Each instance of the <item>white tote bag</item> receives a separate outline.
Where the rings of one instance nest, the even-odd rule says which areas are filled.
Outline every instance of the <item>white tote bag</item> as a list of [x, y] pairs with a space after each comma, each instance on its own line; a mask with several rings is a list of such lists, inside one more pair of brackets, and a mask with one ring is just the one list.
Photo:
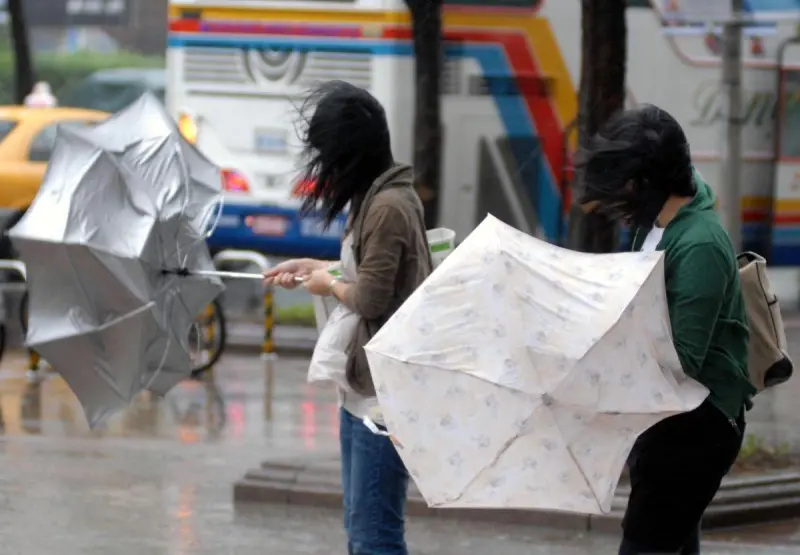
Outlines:
[[358, 316], [342, 304], [338, 304], [333, 310], [320, 334], [312, 355], [308, 373], [308, 382], [315, 382], [326, 381], [335, 383], [339, 388], [349, 390], [346, 377], [347, 352], [359, 322]]
[[[314, 296], [313, 300], [317, 325], [319, 335], [312, 355], [307, 378], [308, 382], [332, 382], [342, 389], [349, 390], [346, 377], [347, 352], [359, 321], [358, 316], [332, 296]], [[330, 266], [328, 272], [342, 281], [351, 283], [356, 280], [355, 261], [352, 256], [351, 241], [348, 236], [343, 245], [343, 260]]]
[[[359, 321], [358, 316], [331, 296], [325, 297], [314, 296], [313, 300], [319, 336], [312, 355], [307, 378], [309, 382], [332, 382], [342, 389], [349, 390], [346, 375], [347, 352]], [[455, 232], [444, 227], [427, 231], [428, 241], [435, 269], [455, 248]], [[350, 256], [329, 268], [329, 272], [346, 282], [354, 282], [356, 278], [355, 271], [355, 261], [352, 256], [349, 244], [344, 244], [342, 251]]]

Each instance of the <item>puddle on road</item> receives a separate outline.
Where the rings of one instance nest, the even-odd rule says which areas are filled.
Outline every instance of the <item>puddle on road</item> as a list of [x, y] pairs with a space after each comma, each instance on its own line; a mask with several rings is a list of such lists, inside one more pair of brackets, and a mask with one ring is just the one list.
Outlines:
[[[204, 442], [261, 444], [283, 438], [296, 444], [300, 451], [333, 450], [338, 442], [338, 410], [334, 392], [305, 384], [306, 360], [281, 359], [273, 372], [273, 390], [269, 393], [264, 367], [259, 358], [240, 355], [227, 355], [215, 370], [213, 379], [202, 381], [185, 381], [163, 398], [145, 392], [136, 398], [125, 411], [113, 417], [98, 430], [89, 430], [81, 406], [64, 381], [52, 371], [44, 372], [40, 381], [32, 381], [25, 372], [26, 358], [23, 353], [11, 353], [0, 363], [0, 434], [7, 436], [118, 437], [167, 439], [187, 444]], [[267, 408], [271, 408], [272, 418], [267, 418]]]

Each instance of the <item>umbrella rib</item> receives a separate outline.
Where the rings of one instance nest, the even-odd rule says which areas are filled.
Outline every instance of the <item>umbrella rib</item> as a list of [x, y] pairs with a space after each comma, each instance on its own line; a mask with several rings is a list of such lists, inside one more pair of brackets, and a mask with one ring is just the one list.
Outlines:
[[[560, 435], [564, 440], [565, 447], [568, 454], [574, 464], [585, 484], [591, 492], [598, 507], [602, 506], [597, 494], [585, 474], [582, 467], [576, 457], [566, 439], [566, 437], [561, 428], [552, 410], [551, 409], [552, 420]], [[560, 405], [566, 407], [569, 405]]]
[[[464, 374], [488, 384], [503, 388], [523, 394], [532, 396], [543, 395], [516, 388], [505, 384], [501, 384], [492, 381], [482, 376], [457, 368], [449, 368], [433, 363], [422, 363], [403, 360], [394, 356], [383, 353], [373, 352], [381, 356], [405, 364], [423, 364], [427, 367], [438, 370], [447, 372]], [[596, 409], [596, 406], [588, 406], [563, 402], [558, 400], [559, 405], [566, 408], [587, 409], [595, 410], [598, 414], [615, 415], [621, 415], [642, 416], [665, 413], [669, 415], [680, 414], [684, 410], [667, 411], [659, 410], [655, 412], [625, 412]]]
[[73, 275], [74, 281], [86, 300], [88, 305], [91, 306], [94, 313], [92, 316], [96, 318], [97, 316], [97, 306], [92, 297], [86, 289], [73, 260], [73, 256], [71, 251], [67, 248], [66, 253], [66, 257]]
[[[110, 387], [119, 397], [121, 399], [127, 402], [129, 399], [126, 395], [119, 390], [118, 385], [111, 375], [106, 370], [100, 366], [95, 366], [95, 368]], [[151, 302], [124, 316], [119, 317], [97, 328], [100, 330], [106, 329], [113, 326], [119, 321], [140, 314], [149, 310], [154, 306], [155, 302]]]
[[95, 260], [120, 284], [135, 298], [140, 302], [148, 303], [147, 298], [149, 295], [149, 291], [145, 291], [144, 298], [137, 294], [125, 280], [120, 278], [119, 276], [109, 264], [107, 260], [97, 254], [107, 254], [119, 260], [138, 263], [147, 269], [151, 269], [154, 273], [158, 270], [153, 269], [149, 263], [135, 257], [127, 257], [114, 255], [102, 249], [96, 249], [90, 248], [90, 253]]
[[658, 414], [676, 415], [685, 411], [683, 410], [677, 409], [673, 411], [660, 409], [652, 412], [646, 412], [634, 411], [630, 412], [616, 411], [604, 409], [597, 409], [594, 407], [584, 405], [569, 403], [565, 403], [557, 399], [559, 407], [583, 410], [593, 410], [595, 413], [603, 415], [620, 416], [652, 416]]
[[151, 371], [148, 369], [152, 374], [144, 388], [148, 389], [153, 385], [164, 369], [169, 351], [173, 341], [179, 344], [178, 340], [175, 336], [174, 330], [170, 329], [166, 331], [168, 335], [166, 345], [161, 359], [156, 369]]
[[475, 483], [491, 468], [495, 465], [516, 440], [520, 437], [520, 433], [532, 418], [534, 414], [530, 414], [521, 424], [515, 435], [509, 439], [498, 449], [496, 454], [488, 464], [479, 472], [462, 488], [461, 492], [454, 498], [447, 501], [450, 503], [460, 500], [471, 487]]
[[152, 309], [156, 305], [155, 301], [151, 301], [134, 310], [123, 315], [119, 316], [108, 322], [98, 326], [97, 330], [103, 330], [111, 327], [115, 325], [120, 321], [127, 319], [134, 316], [137, 316], [142, 313]]
[[[140, 313], [150, 309], [156, 304], [152, 301], [145, 305], [121, 316], [116, 317], [112, 320], [96, 327], [96, 330], [101, 331], [106, 329], [115, 325], [120, 321], [139, 314]], [[67, 333], [50, 336], [45, 340], [37, 343], [37, 344], [50, 343], [56, 341], [65, 339], [74, 335], [73, 333]]]
[[95, 365], [94, 369], [98, 372], [98, 374], [106, 383], [115, 394], [122, 400], [126, 402], [130, 400], [126, 395], [121, 392], [118, 385], [111, 375], [101, 366]]

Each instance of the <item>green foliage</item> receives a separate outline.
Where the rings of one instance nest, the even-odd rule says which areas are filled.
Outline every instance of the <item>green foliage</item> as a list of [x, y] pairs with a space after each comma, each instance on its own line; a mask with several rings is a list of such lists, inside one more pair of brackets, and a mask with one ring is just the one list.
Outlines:
[[764, 440], [753, 434], [747, 434], [744, 439], [739, 456], [739, 461], [746, 461], [758, 458], [783, 458], [789, 455], [789, 448], [787, 444], [767, 445]]
[[789, 445], [785, 443], [769, 444], [759, 437], [753, 434], [747, 434], [745, 438], [737, 460], [733, 468], [733, 472], [739, 472], [747, 474], [766, 472], [796, 467], [800, 459], [797, 454], [791, 452]]
[[[47, 81], [54, 92], [58, 92], [64, 86], [80, 80], [101, 69], [120, 68], [153, 68], [164, 67], [165, 61], [160, 57], [147, 57], [130, 53], [101, 54], [94, 52], [84, 52], [68, 55], [60, 54], [37, 55], [34, 61], [37, 81]], [[13, 54], [8, 50], [0, 49], [0, 105], [6, 105], [13, 102]]]

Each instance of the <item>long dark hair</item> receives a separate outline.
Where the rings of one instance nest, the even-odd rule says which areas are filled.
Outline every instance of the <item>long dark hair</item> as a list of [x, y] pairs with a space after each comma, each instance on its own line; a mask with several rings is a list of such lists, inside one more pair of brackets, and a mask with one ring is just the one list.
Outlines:
[[299, 111], [303, 128], [301, 134], [304, 151], [304, 165], [299, 178], [302, 183], [308, 184], [303, 205], [303, 212], [314, 211], [321, 208], [325, 215], [326, 225], [330, 225], [349, 203], [351, 215], [355, 216], [358, 212], [368, 189], [377, 178], [391, 167], [393, 163], [388, 125], [384, 108], [368, 91], [343, 81], [334, 80], [322, 83], [309, 92]]
[[636, 225], [651, 226], [670, 196], [694, 196], [695, 188], [689, 144], [680, 125], [669, 113], [653, 105], [643, 105], [634, 109], [620, 112], [609, 120], [596, 135], [585, 142], [579, 154], [576, 165], [579, 181], [578, 204], [595, 203], [611, 217], [629, 220]]

